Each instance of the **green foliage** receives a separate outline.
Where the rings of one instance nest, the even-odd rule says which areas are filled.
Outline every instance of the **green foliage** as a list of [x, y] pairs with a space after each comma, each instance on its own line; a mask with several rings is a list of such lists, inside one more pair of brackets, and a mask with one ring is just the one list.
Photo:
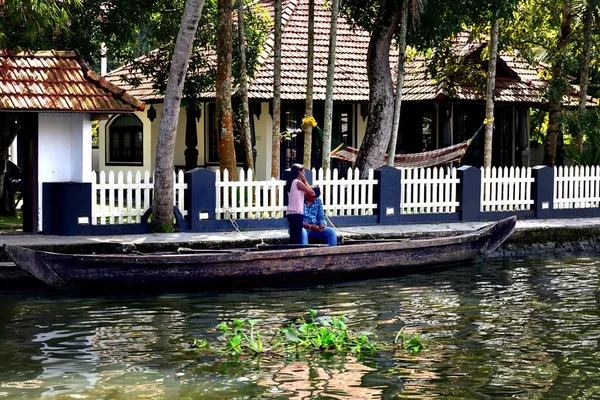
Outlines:
[[288, 342], [295, 344], [295, 349], [300, 349], [324, 351], [331, 351], [329, 350], [342, 351], [349, 350], [354, 353], [369, 352], [375, 351], [375, 345], [369, 342], [368, 338], [365, 334], [353, 335], [348, 331], [344, 316], [338, 317], [332, 317], [330, 322], [326, 319], [316, 320], [317, 310], [309, 310], [310, 319], [307, 322], [302, 315], [296, 323], [284, 328], [280, 331], [284, 336]]
[[156, 222], [155, 220], [151, 219], [149, 221], [149, 231], [152, 233], [173, 233], [177, 231], [175, 223], [170, 223], [168, 224]]
[[254, 354], [260, 354], [266, 351], [262, 341], [260, 333], [254, 331], [254, 327], [258, 320], [234, 319], [231, 324], [223, 323], [219, 324], [218, 327], [223, 333], [226, 341], [225, 349], [233, 354], [238, 355], [242, 354], [247, 350]]
[[68, 32], [73, 10], [81, 8], [82, 3], [78, 0], [55, 1], [51, 0], [4, 0], [0, 5], [0, 48], [18, 49], [50, 49], [53, 38]]
[[573, 146], [567, 147], [567, 154], [573, 161], [576, 165], [593, 166], [600, 165], [600, 110], [594, 109], [563, 111], [561, 115], [562, 126], [565, 133], [575, 137], [579, 134], [583, 135], [584, 141], [583, 151], [579, 151]]
[[[197, 31], [186, 77], [183, 94], [184, 104], [195, 102], [203, 93], [213, 89], [216, 81], [216, 65], [211, 58], [215, 53], [217, 40], [216, 32], [217, 18], [217, 0], [207, 0], [204, 5], [201, 19]], [[134, 61], [132, 69], [153, 78], [153, 88], [160, 93], [165, 93], [175, 41], [179, 27], [178, 22], [181, 17], [181, 9], [176, 12], [162, 16], [155, 16], [153, 23], [156, 27], [152, 34], [154, 47], [160, 49], [150, 52], [147, 56]], [[252, 7], [246, 7], [244, 12], [246, 37], [246, 66], [248, 77], [252, 78], [256, 71], [258, 58], [262, 50], [272, 22], [266, 10], [258, 4], [253, 4]], [[237, 24], [234, 24], [233, 40], [232, 69], [234, 80], [234, 85], [238, 83], [240, 73], [239, 38], [237, 33]], [[134, 76], [126, 77], [127, 82], [135, 86], [141, 83]]]
[[396, 336], [394, 343], [401, 346], [404, 349], [413, 354], [418, 353], [423, 349], [427, 341], [425, 337], [421, 335], [414, 333], [406, 333], [400, 330]]
[[[341, 353], [350, 352], [357, 355], [374, 352], [377, 348], [376, 344], [370, 341], [366, 333], [354, 334], [348, 329], [346, 320], [343, 316], [327, 318], [316, 318], [317, 311], [310, 309], [308, 320], [303, 316], [299, 317], [296, 321], [288, 326], [276, 329], [269, 327], [261, 333], [257, 325], [258, 321], [249, 319], [235, 319], [231, 322], [218, 324], [217, 328], [222, 334], [219, 343], [213, 345], [204, 340], [200, 341], [196, 339], [188, 346], [191, 348], [237, 356], [270, 354], [289, 355], [329, 352]], [[267, 342], [262, 338], [267, 336], [272, 337]]]

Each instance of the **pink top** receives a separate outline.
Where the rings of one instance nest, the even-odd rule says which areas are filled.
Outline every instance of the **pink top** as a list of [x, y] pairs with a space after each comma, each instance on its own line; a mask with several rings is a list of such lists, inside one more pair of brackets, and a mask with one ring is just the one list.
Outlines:
[[292, 182], [290, 190], [288, 195], [288, 199], [287, 214], [303, 214], [304, 206], [304, 193], [298, 187], [299, 180], [295, 178]]

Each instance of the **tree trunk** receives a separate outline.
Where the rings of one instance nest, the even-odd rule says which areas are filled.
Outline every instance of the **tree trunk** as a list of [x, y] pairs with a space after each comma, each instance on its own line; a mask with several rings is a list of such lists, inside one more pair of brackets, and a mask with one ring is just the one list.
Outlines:
[[489, 56], [486, 97], [485, 116], [486, 121], [485, 128], [484, 151], [484, 160], [483, 164], [484, 168], [491, 168], [492, 156], [493, 133], [494, 125], [493, 121], [494, 113], [494, 95], [496, 75], [497, 56], [499, 36], [499, 10], [492, 17], [489, 47]]
[[169, 230], [173, 225], [173, 211], [174, 189], [173, 175], [175, 142], [183, 88], [195, 34], [202, 11], [204, 0], [187, 0], [176, 42], [164, 99], [164, 106], [161, 116], [160, 128], [156, 153], [156, 166], [154, 186], [153, 213], [152, 221], [154, 229], [161, 230]]
[[570, 40], [571, 28], [573, 18], [572, 11], [569, 0], [562, 0], [561, 24], [560, 35], [558, 40], [557, 49], [552, 66], [552, 84], [554, 89], [549, 97], [549, 116], [545, 147], [544, 164], [551, 166], [556, 166], [558, 136], [560, 133], [559, 115], [561, 111], [561, 102], [567, 86], [563, 83], [564, 81], [562, 65], [565, 57], [565, 50]]
[[[584, 36], [583, 46], [581, 58], [580, 81], [579, 101], [578, 110], [583, 111], [586, 109], [587, 95], [590, 70], [592, 35], [593, 9], [593, 0], [587, 0], [585, 9], [583, 22], [584, 24], [583, 32]], [[578, 130], [575, 140], [575, 144], [578, 152], [583, 153], [583, 142], [584, 132]]]
[[16, 206], [14, 197], [15, 193], [11, 184], [6, 175], [6, 165], [8, 158], [8, 153], [9, 147], [15, 139], [17, 134], [19, 124], [14, 123], [15, 118], [20, 118], [11, 113], [7, 113], [4, 115], [0, 115], [0, 216], [12, 217], [16, 216]]
[[398, 25], [400, 14], [400, 10], [393, 0], [379, 0], [380, 5], [369, 44], [367, 60], [367, 68], [370, 91], [368, 121], [365, 135], [360, 148], [355, 166], [359, 168], [361, 177], [366, 178], [369, 170], [381, 167], [388, 145], [393, 122], [394, 99], [389, 60], [389, 51], [393, 35]]
[[[313, 115], [313, 90], [314, 68], [314, 0], [309, 0], [308, 41], [307, 64], [307, 76], [306, 93], [305, 116], [312, 117]], [[312, 132], [313, 128], [312, 124], [303, 124], [304, 138], [304, 157], [303, 162], [306, 168], [310, 169], [312, 166]]]
[[216, 88], [216, 115], [218, 127], [218, 146], [220, 166], [221, 171], [228, 170], [231, 179], [237, 181], [238, 175], [235, 151], [235, 145], [233, 127], [233, 113], [231, 100], [232, 88], [232, 0], [217, 0], [217, 7], [218, 20], [217, 31], [217, 65]]
[[387, 166], [394, 166], [394, 161], [396, 150], [397, 140], [400, 123], [401, 107], [404, 78], [405, 54], [407, 30], [407, 0], [402, 0], [399, 45], [398, 69], [397, 74], [395, 107], [394, 108], [393, 127], [391, 133], [390, 141], [388, 149], [388, 157]]
[[275, 0], [275, 20], [274, 43], [273, 53], [274, 61], [274, 69], [273, 76], [274, 82], [273, 89], [272, 140], [272, 153], [271, 176], [279, 180], [280, 152], [280, 142], [281, 138], [280, 131], [280, 108], [281, 86], [281, 48], [282, 26], [282, 0]]
[[252, 169], [254, 175], [255, 173], [254, 168], [253, 153], [250, 128], [248, 96], [248, 80], [246, 68], [246, 40], [245, 33], [244, 10], [244, 0], [238, 0], [238, 31], [240, 46], [240, 89], [242, 112], [242, 127], [245, 153], [246, 165], [247, 168]]
[[327, 74], [326, 95], [325, 103], [323, 135], [322, 152], [322, 167], [325, 171], [330, 168], [330, 160], [332, 133], [333, 94], [334, 86], [335, 64], [336, 43], [337, 29], [337, 22], [339, 6], [339, 0], [333, 0], [331, 4], [331, 14], [330, 37]]

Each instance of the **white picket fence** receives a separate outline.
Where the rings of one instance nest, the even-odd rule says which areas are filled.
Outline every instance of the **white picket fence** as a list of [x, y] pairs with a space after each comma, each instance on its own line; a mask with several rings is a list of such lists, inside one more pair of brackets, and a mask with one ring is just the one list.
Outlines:
[[457, 187], [459, 183], [456, 168], [441, 168], [400, 168], [401, 176], [401, 214], [408, 214], [452, 213], [457, 211], [459, 204], [457, 197]]
[[[95, 201], [92, 208], [92, 224], [111, 224], [138, 223], [152, 203], [153, 185], [150, 173], [130, 172], [93, 173], [92, 194]], [[286, 208], [283, 204], [285, 181], [273, 179], [265, 181], [254, 181], [251, 170], [245, 171], [240, 168], [238, 181], [231, 181], [227, 170], [222, 174], [216, 170], [216, 219], [267, 219], [283, 217]], [[401, 214], [453, 213], [458, 211], [460, 206], [457, 195], [459, 181], [456, 168], [433, 168], [401, 169]], [[312, 169], [313, 183], [321, 187], [324, 210], [328, 216], [374, 215], [377, 206], [374, 199], [375, 186], [379, 183], [374, 179], [374, 171], [370, 171], [367, 179], [360, 179], [358, 170], [348, 169], [346, 178], [341, 178], [338, 170]], [[533, 203], [531, 186], [533, 181], [531, 168], [481, 168], [481, 212], [530, 210]], [[600, 207], [600, 166], [592, 167], [555, 167], [554, 209], [588, 208]], [[174, 203], [185, 217], [184, 191], [188, 188], [184, 180], [184, 172], [175, 173], [175, 194]]]
[[533, 200], [531, 197], [531, 184], [533, 181], [531, 168], [505, 167], [493, 168], [481, 168], [482, 185], [481, 190], [481, 211], [514, 211], [529, 210], [533, 204]]
[[[227, 169], [221, 176], [221, 171], [216, 171], [216, 219], [253, 219], [282, 218], [287, 207], [283, 206], [284, 199], [285, 181], [272, 179], [267, 181], [253, 181], [252, 171], [240, 169], [238, 181], [231, 181]], [[377, 206], [374, 202], [374, 187], [377, 183], [373, 176], [374, 172], [370, 171], [367, 179], [360, 179], [358, 170], [349, 170], [346, 178], [340, 178], [337, 169], [333, 170], [313, 169], [312, 173], [315, 178], [312, 183], [321, 187], [324, 212], [329, 216], [354, 215], [372, 215]]]
[[216, 219], [257, 219], [278, 218], [283, 217], [286, 208], [283, 204], [284, 200], [285, 181], [277, 180], [274, 177], [267, 181], [255, 181], [251, 170], [244, 171], [240, 168], [238, 181], [231, 181], [229, 177], [229, 170], [224, 170], [223, 175], [218, 169], [216, 172]]
[[[130, 170], [125, 174], [121, 171], [116, 174], [112, 171], [108, 173], [102, 171], [98, 174], [92, 170], [92, 199], [96, 201], [92, 205], [92, 224], [97, 225], [137, 223], [141, 222], [141, 218], [151, 205], [154, 187], [150, 172], [146, 171], [143, 176], [138, 170], [134, 175]], [[174, 172], [175, 190], [174, 203], [185, 217], [186, 213], [184, 201], [184, 191], [187, 187], [184, 181], [184, 172], [180, 170], [178, 174]]]
[[555, 186], [554, 189], [554, 209], [589, 208], [600, 207], [600, 166], [595, 166], [591, 167], [587, 166], [575, 166], [562, 167], [554, 167]]
[[374, 171], [370, 169], [366, 179], [361, 179], [359, 169], [348, 168], [346, 178], [340, 178], [337, 168], [333, 170], [320, 168], [320, 170], [312, 169], [313, 185], [321, 187], [323, 207], [324, 211], [328, 216], [373, 215], [378, 206], [374, 201], [374, 187], [378, 184], [374, 177]]

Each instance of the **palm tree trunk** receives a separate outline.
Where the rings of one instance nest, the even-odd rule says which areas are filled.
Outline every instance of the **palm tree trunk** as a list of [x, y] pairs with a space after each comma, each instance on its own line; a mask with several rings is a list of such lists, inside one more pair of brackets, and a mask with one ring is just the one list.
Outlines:
[[246, 167], [253, 170], [253, 175], [255, 174], [254, 167], [252, 145], [250, 128], [248, 96], [248, 79], [246, 67], [246, 40], [245, 33], [244, 10], [244, 0], [238, 0], [238, 31], [240, 46], [240, 89], [242, 112], [242, 126], [246, 163]]
[[494, 96], [496, 73], [497, 56], [499, 36], [499, 10], [495, 14], [492, 18], [489, 47], [489, 56], [486, 98], [485, 117], [488, 122], [485, 126], [484, 153], [484, 168], [491, 168], [492, 154], [493, 132], [494, 126], [493, 120], [494, 114]]
[[394, 96], [389, 61], [389, 51], [393, 35], [398, 25], [400, 17], [400, 10], [393, 0], [379, 0], [380, 5], [369, 44], [367, 59], [367, 68], [370, 92], [368, 120], [365, 136], [362, 142], [355, 165], [360, 171], [361, 177], [367, 178], [369, 169], [376, 169], [381, 165], [388, 146], [393, 123]]
[[282, 20], [282, 0], [275, 0], [275, 20], [274, 43], [273, 55], [274, 59], [274, 70], [273, 77], [274, 81], [273, 90], [273, 112], [272, 117], [273, 121], [272, 130], [272, 153], [271, 176], [279, 180], [280, 150], [280, 142], [281, 138], [280, 129], [280, 112], [281, 84], [281, 54]]
[[333, 0], [332, 2], [329, 51], [328, 60], [326, 95], [324, 117], [323, 142], [322, 153], [322, 168], [326, 170], [326, 169], [330, 168], [330, 160], [332, 133], [333, 94], [334, 86], [335, 59], [336, 45], [337, 22], [339, 6], [339, 0]]
[[231, 101], [232, 85], [232, 17], [232, 0], [217, 0], [218, 21], [217, 32], [217, 65], [216, 88], [216, 115], [218, 126], [218, 144], [220, 167], [222, 171], [227, 169], [232, 180], [236, 181], [238, 178], [233, 127], [233, 114]]
[[387, 166], [394, 166], [394, 161], [400, 122], [402, 94], [404, 79], [405, 54], [407, 30], [407, 0], [402, 0], [399, 45], [399, 52], [396, 91], [396, 98], [394, 110], [393, 128], [391, 132], [390, 143], [388, 149], [388, 157]]
[[[583, 30], [584, 40], [581, 58], [580, 81], [579, 101], [578, 108], [581, 112], [586, 109], [588, 85], [590, 70], [591, 53], [592, 33], [593, 11], [593, 0], [587, 0], [583, 18], [584, 26]], [[581, 153], [583, 150], [583, 138], [584, 132], [578, 130], [575, 140], [575, 144], [578, 152]]]
[[[307, 78], [306, 93], [305, 116], [312, 117], [313, 115], [313, 90], [314, 68], [314, 0], [309, 0], [308, 41], [307, 64]], [[303, 162], [306, 168], [310, 169], [312, 160], [312, 132], [313, 128], [312, 124], [303, 124], [304, 138], [304, 157]]]
[[561, 108], [562, 97], [567, 85], [563, 84], [564, 81], [562, 65], [565, 57], [565, 51], [570, 39], [571, 27], [573, 18], [570, 0], [562, 0], [561, 21], [561, 27], [556, 52], [552, 66], [552, 84], [555, 88], [549, 99], [549, 116], [545, 147], [544, 164], [551, 166], [555, 166], [557, 157], [557, 150], [558, 136], [560, 132], [560, 125], [558, 120]]
[[187, 69], [195, 35], [205, 0], [187, 0], [185, 6], [181, 24], [176, 41], [173, 57], [171, 64], [164, 100], [164, 107], [162, 112], [156, 154], [156, 166], [154, 186], [153, 213], [153, 224], [155, 229], [165, 230], [173, 226], [173, 210], [174, 188], [173, 175], [175, 142], [182, 95]]

